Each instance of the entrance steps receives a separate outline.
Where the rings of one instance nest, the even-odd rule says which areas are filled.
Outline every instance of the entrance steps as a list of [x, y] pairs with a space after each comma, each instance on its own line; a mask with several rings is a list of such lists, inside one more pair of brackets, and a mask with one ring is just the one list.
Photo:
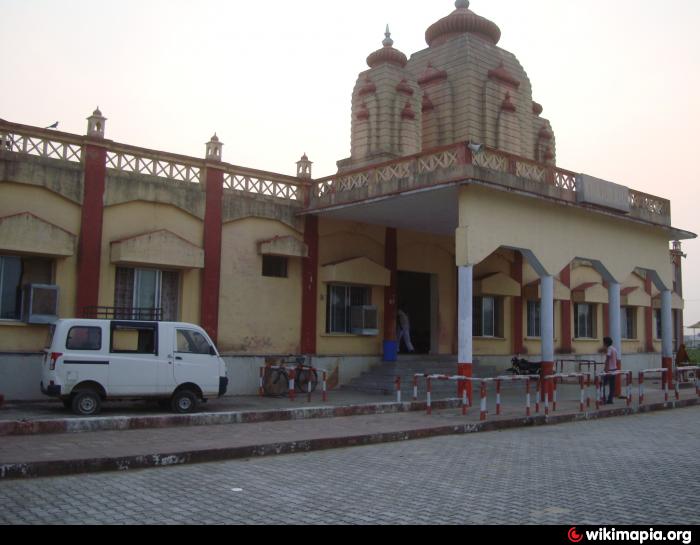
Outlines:
[[[413, 380], [415, 374], [442, 375], [452, 376], [457, 375], [457, 365], [455, 356], [425, 356], [408, 355], [399, 357], [398, 362], [378, 364], [343, 387], [341, 389], [359, 392], [395, 396], [396, 391], [395, 382], [397, 376], [401, 376], [401, 385], [402, 397], [405, 401], [411, 399], [413, 392]], [[473, 377], [486, 378], [503, 375], [508, 365], [483, 365], [476, 362], [473, 366]], [[457, 382], [448, 381], [433, 381], [432, 389], [435, 398], [444, 398], [457, 397]], [[419, 382], [419, 399], [424, 399], [426, 391], [426, 380], [421, 378]]]

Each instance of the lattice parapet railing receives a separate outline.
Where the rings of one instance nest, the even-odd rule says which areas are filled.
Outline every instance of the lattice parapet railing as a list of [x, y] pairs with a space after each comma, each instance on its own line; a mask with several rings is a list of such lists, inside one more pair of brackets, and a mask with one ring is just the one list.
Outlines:
[[143, 155], [125, 151], [113, 151], [107, 150], [107, 168], [120, 172], [132, 173], [152, 176], [169, 180], [193, 183], [200, 183], [202, 170], [201, 166], [156, 156]]
[[653, 215], [660, 216], [666, 218], [670, 218], [670, 201], [655, 196], [632, 190], [630, 190], [630, 205], [633, 210], [639, 210], [650, 213]]
[[82, 144], [80, 143], [48, 138], [44, 136], [25, 134], [15, 131], [7, 130], [0, 127], [0, 150], [26, 154], [36, 156], [73, 162], [78, 163], [82, 162]]
[[481, 152], [474, 154], [472, 162], [476, 166], [500, 172], [509, 172], [509, 161], [508, 156], [499, 153], [490, 149], [486, 149]]
[[224, 189], [227, 190], [296, 201], [302, 200], [303, 195], [302, 188], [302, 184], [282, 179], [275, 179], [272, 175], [268, 176], [261, 174], [256, 175], [252, 174], [233, 171], [224, 172]]

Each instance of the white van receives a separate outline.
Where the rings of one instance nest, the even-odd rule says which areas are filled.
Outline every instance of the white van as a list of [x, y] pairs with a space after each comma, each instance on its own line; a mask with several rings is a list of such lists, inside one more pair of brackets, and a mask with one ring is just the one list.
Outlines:
[[225, 363], [219, 355], [212, 341], [201, 327], [184, 323], [109, 320], [64, 319], [56, 322], [43, 360], [41, 389], [44, 394], [61, 399], [66, 407], [83, 416], [95, 415], [100, 411], [102, 400], [119, 400], [153, 399], [158, 401], [162, 408], [169, 408], [178, 413], [188, 413], [194, 411], [198, 402], [225, 395], [228, 384]]

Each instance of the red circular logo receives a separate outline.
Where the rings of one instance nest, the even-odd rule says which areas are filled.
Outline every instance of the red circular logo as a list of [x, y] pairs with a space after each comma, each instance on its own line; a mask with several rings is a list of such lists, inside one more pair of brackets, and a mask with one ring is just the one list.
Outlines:
[[582, 534], [578, 534], [575, 527], [574, 527], [569, 530], [568, 534], [568, 538], [571, 542], [576, 543], [580, 543], [583, 539], [584, 536]]

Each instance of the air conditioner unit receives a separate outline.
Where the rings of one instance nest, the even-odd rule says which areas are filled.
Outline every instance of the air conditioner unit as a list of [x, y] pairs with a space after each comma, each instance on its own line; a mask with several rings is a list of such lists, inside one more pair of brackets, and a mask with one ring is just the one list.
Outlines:
[[376, 306], [356, 306], [351, 308], [351, 333], [355, 335], [368, 336], [376, 336], [379, 334], [378, 321], [378, 311]]
[[54, 285], [31, 284], [23, 285], [22, 294], [22, 321], [29, 324], [54, 324], [58, 319], [58, 311], [59, 287]]

